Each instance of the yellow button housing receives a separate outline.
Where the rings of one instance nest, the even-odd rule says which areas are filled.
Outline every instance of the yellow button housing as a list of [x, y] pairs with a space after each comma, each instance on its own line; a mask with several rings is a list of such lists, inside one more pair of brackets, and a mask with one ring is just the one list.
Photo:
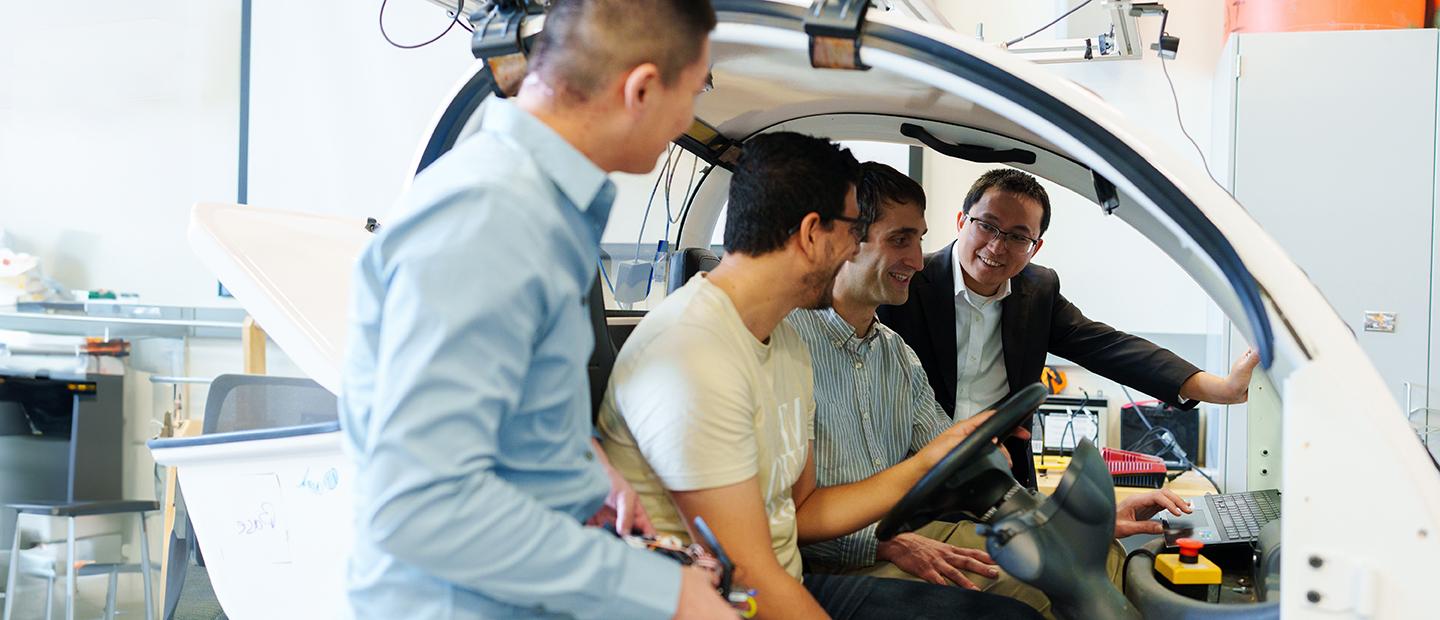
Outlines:
[[1198, 562], [1194, 564], [1187, 564], [1180, 562], [1179, 554], [1161, 554], [1156, 556], [1155, 563], [1155, 569], [1172, 584], [1179, 585], [1217, 585], [1221, 583], [1221, 571], [1219, 567], [1201, 554], [1198, 558]]

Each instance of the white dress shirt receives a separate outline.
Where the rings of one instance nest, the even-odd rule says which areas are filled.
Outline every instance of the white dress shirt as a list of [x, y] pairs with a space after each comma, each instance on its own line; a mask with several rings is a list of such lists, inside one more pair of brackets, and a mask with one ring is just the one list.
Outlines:
[[954, 271], [957, 371], [954, 420], [959, 421], [973, 416], [1005, 396], [1009, 391], [1000, 331], [1001, 315], [1001, 301], [1012, 292], [1008, 278], [994, 296], [987, 297], [970, 290], [965, 283], [957, 244], [952, 249], [952, 266]]

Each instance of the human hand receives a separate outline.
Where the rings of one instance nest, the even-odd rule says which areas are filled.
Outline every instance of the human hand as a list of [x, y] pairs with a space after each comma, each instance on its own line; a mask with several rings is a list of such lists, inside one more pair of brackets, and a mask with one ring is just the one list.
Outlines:
[[1249, 349], [1233, 363], [1229, 375], [1225, 378], [1223, 391], [1208, 402], [1219, 404], [1234, 404], [1246, 402], [1248, 398], [1248, 390], [1252, 375], [1259, 362], [1259, 357], [1255, 350]]
[[1242, 354], [1232, 365], [1229, 375], [1223, 378], [1204, 372], [1195, 373], [1182, 384], [1179, 395], [1182, 399], [1195, 400], [1217, 404], [1234, 404], [1243, 403], [1248, 400], [1248, 389], [1253, 373], [1259, 361], [1258, 354], [1252, 349]]
[[994, 410], [989, 410], [955, 424], [926, 444], [916, 455], [925, 466], [927, 470], [937, 464], [977, 428], [994, 414]]
[[984, 551], [958, 547], [911, 533], [904, 533], [890, 540], [878, 542], [875, 557], [889, 562], [907, 573], [937, 585], [956, 585], [973, 590], [980, 589], [961, 572], [968, 571], [989, 577], [996, 577], [999, 573], [992, 558]]
[[597, 445], [595, 448], [610, 480], [610, 489], [601, 508], [586, 521], [586, 525], [601, 527], [613, 522], [616, 534], [625, 535], [632, 534], [637, 530], [643, 536], [655, 536], [657, 533], [641, 503], [638, 494], [630, 483], [617, 471], [612, 467]]
[[1188, 502], [1169, 489], [1162, 489], [1140, 495], [1132, 496], [1122, 501], [1117, 505], [1116, 515], [1115, 538], [1123, 538], [1137, 534], [1161, 534], [1164, 530], [1162, 523], [1150, 519], [1161, 511], [1166, 510], [1177, 516], [1193, 512]]
[[680, 620], [702, 619], [709, 620], [733, 620], [738, 617], [736, 611], [717, 593], [714, 574], [707, 570], [693, 566], [681, 567], [681, 589], [675, 619]]

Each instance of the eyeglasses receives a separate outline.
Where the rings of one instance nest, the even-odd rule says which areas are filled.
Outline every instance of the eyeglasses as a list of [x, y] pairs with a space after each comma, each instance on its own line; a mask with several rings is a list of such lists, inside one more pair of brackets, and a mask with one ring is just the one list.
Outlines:
[[991, 240], [1000, 239], [1007, 248], [1027, 254], [1031, 252], [1038, 243], [1038, 239], [1031, 238], [1017, 233], [1005, 231], [992, 224], [971, 216], [965, 218], [980, 231], [989, 235]]
[[[851, 217], [840, 215], [827, 217], [821, 216], [821, 221], [839, 221], [848, 223], [850, 232], [857, 242], [863, 242], [868, 234], [868, 227], [869, 223], [862, 218], [858, 217]], [[786, 234], [787, 237], [791, 236], [798, 232], [800, 228], [799, 223], [789, 229]]]
[[841, 215], [830, 217], [829, 219], [848, 223], [851, 232], [857, 242], [863, 242], [867, 236], [869, 223], [862, 218], [856, 217], [849, 217]]

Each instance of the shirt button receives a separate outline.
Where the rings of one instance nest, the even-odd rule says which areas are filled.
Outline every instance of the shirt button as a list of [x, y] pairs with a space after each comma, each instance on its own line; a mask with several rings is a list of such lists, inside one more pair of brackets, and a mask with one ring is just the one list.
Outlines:
[[863, 363], [858, 361], [854, 363], [854, 368], [859, 369], [863, 368]]
[[881, 467], [883, 462], [879, 459], [880, 458], [876, 458], [871, 462], [877, 467]]
[[862, 419], [864, 419], [868, 420], [870, 416], [869, 415], [868, 411], [863, 411], [862, 414]]
[[588, 450], [584, 452], [584, 459], [588, 461], [595, 461], [595, 455], [592, 451]]

